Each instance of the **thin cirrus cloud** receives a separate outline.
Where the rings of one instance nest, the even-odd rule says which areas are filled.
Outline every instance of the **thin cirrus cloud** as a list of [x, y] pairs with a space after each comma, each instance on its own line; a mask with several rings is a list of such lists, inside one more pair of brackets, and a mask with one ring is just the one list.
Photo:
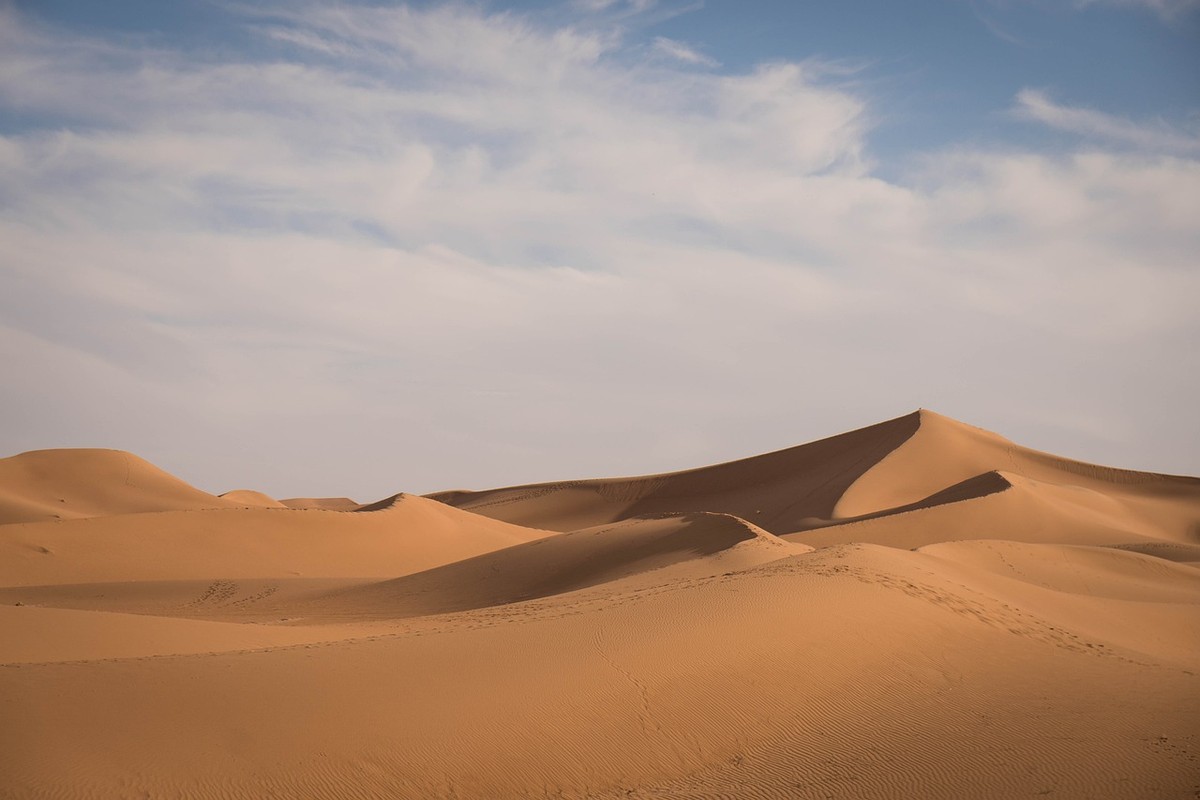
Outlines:
[[1106, 5], [1121, 6], [1133, 8], [1145, 8], [1153, 11], [1167, 19], [1174, 19], [1185, 13], [1200, 7], [1200, 0], [1076, 0], [1076, 6], [1080, 8], [1097, 5]]
[[2, 388], [11, 448], [95, 444], [135, 449], [213, 490], [246, 484], [282, 495], [387, 493], [674, 468], [781, 447], [926, 405], [1069, 455], [1179, 471], [1196, 469], [1187, 435], [1198, 371], [1181, 370], [1197, 334], [1194, 209], [1200, 190], [1196, 153], [1159, 128], [1057, 105], [1028, 89], [1016, 101], [1029, 119], [1088, 137], [1087, 147], [1055, 152], [960, 147], [924, 156], [900, 181], [879, 177], [870, 155], [875, 101], [841, 67], [816, 60], [776, 62], [720, 73], [687, 43], [654, 40], [649, 49], [619, 28], [545, 24], [529, 16], [438, 4], [424, 9], [348, 5], [249, 14], [243, 21], [269, 55], [226, 57], [39, 28], [12, 10], [4, 12], [0, 103], [31, 122], [1, 138], [0, 348], [18, 379]]
[[1152, 124], [1125, 119], [1091, 109], [1068, 106], [1056, 103], [1043, 92], [1025, 88], [1016, 96], [1016, 109], [1019, 114], [1056, 129], [1095, 139], [1141, 148], [1154, 152], [1200, 153], [1200, 134], [1185, 132], [1160, 121]]
[[657, 52], [669, 57], [685, 63], [711, 67], [719, 66], [719, 62], [682, 42], [660, 36], [654, 38], [652, 45]]

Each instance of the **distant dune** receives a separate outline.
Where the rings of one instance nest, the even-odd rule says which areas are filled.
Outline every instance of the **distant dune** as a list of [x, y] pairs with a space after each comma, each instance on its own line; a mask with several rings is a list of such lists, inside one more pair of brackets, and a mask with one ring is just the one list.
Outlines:
[[100, 449], [33, 450], [0, 460], [0, 524], [172, 510], [232, 507], [233, 503], [195, 488], [130, 453]]
[[0, 797], [400, 798], [1193, 798], [1200, 789], [1200, 480], [1088, 465], [1023, 447], [996, 435], [925, 410], [776, 453], [676, 473], [391, 497], [362, 504], [347, 498], [275, 499], [247, 488], [210, 496], [128, 453], [103, 450], [35, 450], [0, 462]]
[[339, 511], [355, 511], [360, 507], [356, 501], [343, 497], [329, 497], [327, 498], [291, 498], [280, 501], [286, 507], [297, 509], [309, 509]]
[[253, 490], [231, 490], [220, 495], [222, 499], [242, 506], [253, 507], [276, 508], [286, 507], [284, 503], [278, 501], [263, 493]]

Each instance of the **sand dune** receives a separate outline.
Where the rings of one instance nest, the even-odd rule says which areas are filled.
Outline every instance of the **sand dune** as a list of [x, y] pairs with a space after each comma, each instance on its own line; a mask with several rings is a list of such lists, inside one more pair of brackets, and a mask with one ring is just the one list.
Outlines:
[[195, 488], [138, 457], [122, 451], [93, 449], [31, 451], [0, 460], [0, 524], [172, 510], [232, 507], [233, 503]]
[[476, 492], [458, 491], [429, 495], [437, 500], [479, 514], [520, 524], [561, 531], [603, 524], [641, 515], [689, 511], [714, 511], [741, 517], [771, 532], [788, 532], [803, 526], [805, 519], [830, 516], [843, 493], [872, 465], [913, 435], [919, 426], [919, 415], [914, 414], [809, 444], [743, 460], [683, 472], [621, 479], [566, 481]]
[[410, 496], [390, 510], [373, 514], [346, 514], [332, 511], [252, 508], [165, 512], [0, 526], [0, 585], [64, 584], [120, 580], [141, 581], [313, 576], [328, 577], [396, 577], [545, 536], [549, 533], [515, 526], [463, 512], [420, 497]]
[[1077, 503], [1099, 512], [1110, 508], [1116, 520], [1101, 527], [1148, 528], [1175, 539], [1197, 535], [1194, 508], [1200, 493], [1200, 479], [1132, 472], [1084, 464], [1020, 447], [998, 436], [923, 409], [888, 422], [775, 453], [684, 472], [634, 478], [559, 482], [476, 492], [457, 491], [430, 495], [434, 499], [489, 517], [557, 531], [652, 513], [710, 510], [739, 516], [775, 534], [793, 533], [836, 523], [868, 519], [998, 492], [1016, 476], [1030, 492], [1034, 483], [1058, 499], [1068, 492], [1092, 492]]
[[[785, 542], [736, 517], [706, 512], [648, 518], [640, 518], [533, 541], [409, 576], [323, 594], [300, 607], [303, 614], [358, 618], [394, 618], [482, 608], [561, 594], [634, 577], [641, 578], [640, 585], [713, 575], [746, 568], [811, 550], [808, 546]], [[627, 581], [618, 588], [629, 589]]]
[[[213, 498], [137, 460], [126, 485], [111, 451], [61, 451], [0, 469], [0, 496], [10, 524], [0, 525], [0, 773], [1, 797], [574, 798], [1195, 798], [1200, 784], [1200, 480], [1091, 466], [1041, 453], [928, 411], [817, 442], [715, 467], [640, 478], [578, 481], [420, 497], [401, 493], [367, 505], [343, 498], [276, 500], [246, 489]], [[77, 518], [48, 519], [58, 492]]]
[[[536, 796], [545, 791], [573, 797], [826, 797], [973, 797], [1186, 797], [1194, 788], [1194, 721], [1200, 710], [1195, 653], [1185, 668], [1140, 640], [1084, 635], [1043, 616], [1045, 600], [1018, 605], [936, 572], [937, 558], [877, 547], [839, 546], [726, 575], [577, 601], [572, 596], [431, 618], [381, 637], [244, 653], [9, 668], [0, 684], [0, 697], [16, 724], [0, 732], [0, 765], [17, 791], [68, 787], [76, 795], [112, 796], [135, 775], [135, 786], [154, 795], [335, 797], [344, 795], [510, 797]], [[37, 754], [49, 752], [73, 767], [69, 775]]]
[[252, 507], [277, 508], [285, 507], [284, 504], [265, 494], [254, 490], [241, 489], [226, 492], [218, 495], [223, 499], [241, 506]]
[[336, 511], [353, 511], [358, 509], [360, 504], [350, 498], [340, 497], [327, 497], [325, 498], [292, 498], [281, 500], [281, 504], [289, 508]]

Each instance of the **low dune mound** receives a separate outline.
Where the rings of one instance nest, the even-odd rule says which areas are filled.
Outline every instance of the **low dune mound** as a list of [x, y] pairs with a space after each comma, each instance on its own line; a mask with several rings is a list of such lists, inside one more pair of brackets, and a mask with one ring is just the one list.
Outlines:
[[305, 628], [261, 625], [247, 625], [216, 621], [168, 618], [159, 616], [47, 607], [20, 607], [0, 604], [0, 628], [7, 634], [0, 639], [0, 663], [15, 664], [126, 658], [252, 650], [331, 640], [344, 632], [312, 626]]
[[1142, 602], [1187, 603], [1200, 606], [1200, 570], [1159, 558], [1118, 548], [1071, 545], [1042, 545], [1000, 540], [977, 540], [941, 543], [920, 548], [918, 552], [955, 562], [972, 570], [985, 572], [1059, 592], [1103, 598]]
[[235, 503], [197, 489], [131, 453], [105, 449], [52, 449], [32, 451], [0, 460], [0, 524], [173, 510], [232, 507]]
[[373, 514], [346, 514], [330, 511], [247, 508], [177, 511], [0, 526], [0, 586], [87, 583], [114, 580], [178, 580], [316, 576], [329, 577], [396, 577], [546, 536], [551, 532], [520, 527], [464, 512], [421, 497], [407, 496], [386, 512]]
[[1174, 562], [1200, 566], [1200, 544], [1169, 542], [1137, 542], [1112, 545], [1114, 548], [1131, 552], [1135, 552]]
[[641, 575], [653, 582], [699, 577], [740, 570], [812, 550], [802, 544], [789, 544], [745, 521], [725, 514], [690, 513], [628, 520], [611, 525], [579, 530], [526, 543], [413, 575], [366, 586], [336, 591], [315, 599], [309, 609], [294, 612], [316, 616], [330, 614], [354, 617], [402, 617], [475, 609], [552, 596]]
[[284, 504], [265, 494], [254, 490], [240, 489], [226, 492], [220, 495], [221, 498], [242, 507], [285, 508]]
[[284, 506], [289, 508], [307, 510], [345, 511], [355, 511], [359, 509], [360, 504], [350, 498], [342, 497], [306, 498], [289, 498], [278, 501]]

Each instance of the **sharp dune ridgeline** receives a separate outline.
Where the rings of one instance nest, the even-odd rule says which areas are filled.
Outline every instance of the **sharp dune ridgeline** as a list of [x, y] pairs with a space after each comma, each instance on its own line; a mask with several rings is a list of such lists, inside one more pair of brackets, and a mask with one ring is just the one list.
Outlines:
[[127, 452], [47, 449], [0, 459], [0, 797], [7, 798], [548, 798], [1200, 798], [1200, 480], [1083, 464], [1026, 447], [924, 409], [868, 427], [768, 454], [676, 473], [391, 497], [367, 504], [339, 497], [276, 499], [248, 488], [209, 495]]

